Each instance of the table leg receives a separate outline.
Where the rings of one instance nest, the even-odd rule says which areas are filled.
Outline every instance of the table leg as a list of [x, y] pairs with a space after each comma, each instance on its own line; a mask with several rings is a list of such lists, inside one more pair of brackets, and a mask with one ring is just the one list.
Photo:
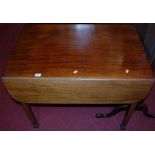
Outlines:
[[[126, 111], [125, 117], [124, 118], [120, 126], [120, 127], [123, 131], [126, 127], [130, 118], [131, 117], [134, 110], [138, 111], [142, 111], [143, 112], [145, 116], [153, 118], [155, 118], [155, 114], [149, 114], [147, 105], [142, 101], [137, 103], [132, 104], [122, 105], [116, 106], [110, 113], [106, 114], [104, 114], [100, 113], [96, 114], [96, 118], [104, 118], [113, 116], [122, 111]], [[24, 103], [20, 103], [24, 109], [27, 115], [33, 124], [34, 128], [38, 128], [39, 127], [39, 123], [36, 118], [29, 104]], [[16, 102], [18, 103], [19, 102], [15, 101]]]
[[22, 106], [28, 117], [31, 121], [34, 127], [35, 128], [39, 128], [39, 123], [36, 118], [30, 106], [31, 105], [29, 105], [25, 103], [21, 103]]
[[122, 111], [127, 111], [129, 107], [129, 105], [119, 105], [121, 106], [117, 106], [109, 113], [105, 114], [101, 113], [97, 113], [96, 116], [96, 118], [104, 118], [111, 117]]
[[148, 106], [142, 101], [138, 103], [136, 109], [138, 111], [142, 111], [144, 115], [145, 116], [151, 118], [155, 118], [155, 114], [150, 114], [148, 108]]
[[144, 100], [141, 101], [136, 104], [119, 105], [115, 106], [115, 108], [109, 113], [105, 114], [101, 113], [97, 113], [96, 116], [96, 118], [104, 118], [111, 117], [122, 111], [126, 111], [126, 114], [122, 123], [120, 127], [121, 129], [125, 129], [126, 126], [134, 110], [137, 111], [142, 111], [144, 115], [145, 116], [151, 118], [155, 118], [155, 114], [150, 114], [148, 108], [148, 107], [145, 103], [144, 105]]
[[126, 129], [126, 124], [127, 126], [128, 122], [132, 115], [135, 109], [136, 109], [137, 103], [133, 103], [135, 104], [131, 104], [126, 112], [125, 116], [120, 126], [121, 131], [122, 130]]

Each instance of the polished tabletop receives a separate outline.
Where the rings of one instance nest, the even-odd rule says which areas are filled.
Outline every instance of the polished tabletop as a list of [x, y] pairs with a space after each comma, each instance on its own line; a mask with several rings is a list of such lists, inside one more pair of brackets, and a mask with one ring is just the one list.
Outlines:
[[6, 69], [4, 73], [3, 77], [20, 77], [31, 78], [35, 77], [36, 73], [41, 73], [41, 78], [51, 78], [49, 77], [68, 78], [72, 77], [79, 78], [91, 78], [132, 79], [150, 79], [153, 77], [152, 72], [139, 36], [134, 25], [130, 24], [25, 24], [25, 26], [19, 38], [18, 38], [16, 46], [11, 56]]

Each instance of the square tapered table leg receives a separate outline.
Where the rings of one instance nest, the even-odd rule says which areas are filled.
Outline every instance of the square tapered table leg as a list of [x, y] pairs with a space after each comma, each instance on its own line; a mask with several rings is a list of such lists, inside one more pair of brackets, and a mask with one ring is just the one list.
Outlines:
[[34, 128], [39, 128], [39, 123], [36, 118], [32, 110], [30, 105], [26, 103], [21, 103], [22, 106], [26, 114], [32, 123]]

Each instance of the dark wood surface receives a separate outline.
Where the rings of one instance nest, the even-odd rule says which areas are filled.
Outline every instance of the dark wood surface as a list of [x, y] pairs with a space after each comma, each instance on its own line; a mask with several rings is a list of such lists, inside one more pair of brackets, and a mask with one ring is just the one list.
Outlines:
[[[99, 104], [106, 103], [134, 103], [144, 98], [148, 93], [151, 88], [154, 81], [153, 75], [144, 50], [139, 37], [134, 26], [130, 24], [27, 24], [18, 40], [14, 51], [11, 56], [6, 69], [3, 75], [2, 79], [10, 95], [16, 100], [21, 102], [32, 103], [89, 103], [87, 104], [95, 103]], [[35, 77], [35, 73], [41, 73], [41, 77], [37, 78]]]
[[[42, 78], [47, 77], [70, 77], [93, 78], [112, 78], [139, 79], [152, 78], [152, 73], [150, 69], [150, 66], [146, 58], [145, 52], [141, 43], [138, 35], [134, 26], [126, 24], [27, 24], [24, 29], [23, 32], [18, 40], [14, 51], [8, 63], [7, 69], [4, 74], [4, 77], [34, 77], [35, 73], [42, 73]], [[129, 70], [128, 75], [124, 70]], [[73, 72], [75, 71], [79, 71], [75, 74]]]

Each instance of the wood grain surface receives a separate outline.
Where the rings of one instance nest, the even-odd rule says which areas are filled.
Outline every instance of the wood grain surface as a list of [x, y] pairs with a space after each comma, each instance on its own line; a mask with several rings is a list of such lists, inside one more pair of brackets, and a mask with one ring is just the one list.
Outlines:
[[[27, 24], [17, 42], [15, 49], [12, 54], [2, 78], [3, 81], [10, 95], [16, 100], [28, 103], [67, 103], [94, 103], [98, 104], [103, 103], [134, 103], [144, 98], [148, 93], [154, 81], [153, 75], [140, 39], [134, 26], [130, 24]], [[41, 73], [41, 77], [35, 77], [35, 73]]]
[[[152, 74], [150, 70], [150, 66], [146, 58], [145, 52], [141, 43], [138, 35], [134, 26], [126, 24], [27, 24], [24, 29], [23, 32], [17, 42], [15, 49], [10, 58], [8, 65], [4, 74], [5, 77], [34, 77], [35, 73], [42, 73], [42, 77], [71, 77], [94, 78], [152, 78]], [[125, 72], [126, 69], [130, 71], [127, 75]], [[75, 71], [79, 72], [76, 74], [72, 73]]]
[[82, 103], [89, 104], [101, 104], [105, 103], [109, 104], [128, 103], [134, 103], [139, 101], [145, 97], [149, 91], [151, 86], [152, 86], [153, 82], [152, 80], [99, 80], [89, 79], [85, 80], [85, 79], [76, 80], [71, 78], [69, 79], [54, 79], [50, 78], [48, 79], [44, 78], [40, 79], [19, 79], [4, 79], [4, 83], [8, 89], [9, 94], [16, 100], [21, 102], [32, 103], [47, 103], [51, 104], [55, 103], [62, 104], [84, 104]]

